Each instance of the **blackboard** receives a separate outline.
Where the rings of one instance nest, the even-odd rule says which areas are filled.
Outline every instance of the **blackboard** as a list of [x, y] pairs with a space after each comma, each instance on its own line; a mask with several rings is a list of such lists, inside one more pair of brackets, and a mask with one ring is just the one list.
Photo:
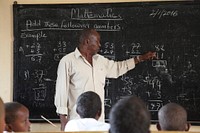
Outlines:
[[106, 119], [108, 120], [108, 115], [112, 105], [125, 96], [132, 95], [136, 95], [145, 101], [152, 115], [152, 122], [157, 121], [157, 112], [163, 105], [169, 102], [177, 102], [186, 108], [188, 112], [188, 120], [193, 123], [200, 123], [200, 42], [200, 2], [149, 2], [136, 3], [115, 3], [91, 4], [13, 4], [14, 28], [14, 88], [13, 95], [14, 101], [18, 101], [26, 105], [30, 110], [30, 119], [33, 121], [41, 121], [40, 114], [54, 121], [58, 121], [58, 117], [55, 112], [54, 99], [57, 67], [60, 59], [65, 55], [75, 49], [79, 32], [84, 28], [95, 28], [101, 35], [101, 43], [102, 47], [99, 53], [110, 59], [118, 61], [130, 58], [151, 51], [156, 51], [158, 59], [150, 61], [143, 62], [137, 65], [135, 69], [130, 71], [117, 79], [106, 79], [105, 96]]

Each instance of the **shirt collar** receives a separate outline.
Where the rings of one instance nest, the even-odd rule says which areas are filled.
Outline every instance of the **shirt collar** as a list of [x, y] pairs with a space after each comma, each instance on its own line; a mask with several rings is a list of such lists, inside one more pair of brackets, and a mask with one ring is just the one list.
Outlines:
[[[75, 57], [77, 58], [82, 57], [82, 55], [78, 49], [77, 47], [75, 50]], [[98, 58], [98, 54], [97, 54], [92, 57], [95, 59], [97, 59]]]
[[77, 47], [75, 50], [75, 57], [77, 58], [82, 56], [79, 50], [78, 49]]

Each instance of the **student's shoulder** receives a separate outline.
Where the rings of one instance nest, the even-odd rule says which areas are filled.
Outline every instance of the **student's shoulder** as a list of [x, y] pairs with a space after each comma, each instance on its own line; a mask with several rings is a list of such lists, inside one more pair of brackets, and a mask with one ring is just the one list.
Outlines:
[[98, 122], [101, 124], [105, 126], [106, 127], [110, 127], [110, 124], [105, 122]]
[[67, 124], [68, 125], [72, 125], [73, 123], [73, 125], [78, 123], [82, 120], [80, 119], [71, 119], [73, 120], [69, 120]]
[[98, 129], [100, 131], [108, 131], [110, 127], [110, 124], [103, 122], [99, 122], [99, 120], [97, 125], [96, 123], [96, 129]]

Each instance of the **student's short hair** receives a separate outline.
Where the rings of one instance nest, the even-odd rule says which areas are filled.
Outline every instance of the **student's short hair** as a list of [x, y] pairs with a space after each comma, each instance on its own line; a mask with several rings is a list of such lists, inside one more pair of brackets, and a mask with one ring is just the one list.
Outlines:
[[187, 113], [185, 109], [180, 105], [176, 103], [169, 103], [165, 105], [159, 110], [158, 115], [159, 124], [161, 129], [161, 130], [176, 131], [183, 131], [185, 130], [185, 126], [187, 123]]
[[5, 106], [6, 115], [5, 116], [5, 120], [6, 124], [9, 124], [15, 121], [17, 117], [17, 113], [20, 108], [26, 108], [23, 104], [16, 102], [8, 102], [4, 104]]
[[150, 114], [146, 107], [146, 106], [143, 101], [135, 96], [130, 96], [132, 97], [127, 97], [119, 101], [113, 106], [109, 115], [110, 121], [110, 133], [147, 133], [149, 132], [150, 122]]
[[95, 118], [98, 112], [101, 113], [101, 104], [102, 106], [101, 100], [99, 96], [99, 95], [94, 92], [90, 91], [83, 93], [78, 97], [77, 101], [77, 105], [76, 110], [78, 114], [79, 114], [81, 118]]

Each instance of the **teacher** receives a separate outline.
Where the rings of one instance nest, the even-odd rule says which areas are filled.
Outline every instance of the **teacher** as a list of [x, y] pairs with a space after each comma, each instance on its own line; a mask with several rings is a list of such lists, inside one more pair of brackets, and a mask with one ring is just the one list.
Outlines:
[[[110, 60], [101, 55], [98, 54], [101, 46], [100, 41], [100, 34], [94, 29], [84, 29], [81, 33], [79, 40], [79, 44], [75, 51], [68, 54], [61, 59], [58, 66], [57, 75], [56, 87], [55, 100], [54, 102], [56, 107], [56, 112], [59, 114], [61, 123], [61, 130], [63, 131], [66, 124], [70, 119], [74, 119], [79, 118], [78, 114], [76, 112], [76, 101], [80, 94], [87, 91], [93, 91], [100, 95], [102, 101], [104, 101], [104, 94], [105, 78], [117, 78], [125, 73], [130, 70], [134, 68], [137, 63], [147, 60], [152, 59], [156, 57], [156, 52], [149, 52], [143, 55], [142, 55], [122, 61], [116, 61]], [[104, 121], [104, 113], [102, 113], [100, 120]], [[102, 112], [104, 112], [104, 105], [102, 105]]]

